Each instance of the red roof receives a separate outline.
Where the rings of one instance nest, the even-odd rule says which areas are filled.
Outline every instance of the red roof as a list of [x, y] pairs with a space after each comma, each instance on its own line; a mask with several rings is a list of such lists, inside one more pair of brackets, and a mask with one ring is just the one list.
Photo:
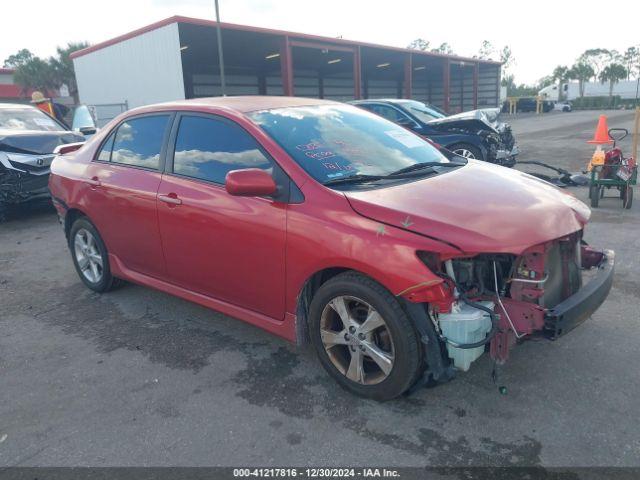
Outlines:
[[[251, 26], [219, 22], [222, 29], [236, 30], [269, 34], [282, 36], [286, 36], [340, 45], [369, 47], [404, 52], [410, 52], [416, 54], [434, 57], [447, 58], [460, 61], [494, 64], [500, 65], [501, 62], [449, 55], [437, 53], [375, 44], [321, 36]], [[88, 47], [84, 49], [71, 53], [70, 57], [73, 59], [121, 42], [174, 23], [182, 23], [214, 27], [218, 25], [216, 21], [180, 16], [173, 16], [138, 29], [128, 33]]]
[[0, 74], [13, 74], [15, 71], [15, 69], [11, 68], [0, 68]]

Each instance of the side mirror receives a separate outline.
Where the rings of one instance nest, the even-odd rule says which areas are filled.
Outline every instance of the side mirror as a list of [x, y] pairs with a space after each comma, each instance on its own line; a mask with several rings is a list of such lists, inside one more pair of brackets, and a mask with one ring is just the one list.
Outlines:
[[230, 195], [237, 196], [267, 196], [275, 194], [277, 189], [275, 182], [269, 173], [264, 170], [253, 168], [248, 169], [234, 170], [227, 173], [225, 180], [225, 186], [226, 190]]
[[98, 130], [94, 127], [81, 127], [79, 130], [82, 135], [94, 135], [97, 131]]

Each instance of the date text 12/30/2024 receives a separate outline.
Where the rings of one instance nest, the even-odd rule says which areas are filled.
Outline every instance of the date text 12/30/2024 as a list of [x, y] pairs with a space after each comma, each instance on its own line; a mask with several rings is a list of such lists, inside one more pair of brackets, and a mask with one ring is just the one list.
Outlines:
[[237, 478], [249, 478], [253, 477], [258, 478], [330, 478], [398, 478], [400, 476], [397, 470], [384, 468], [284, 468], [237, 468], [233, 470], [233, 476]]

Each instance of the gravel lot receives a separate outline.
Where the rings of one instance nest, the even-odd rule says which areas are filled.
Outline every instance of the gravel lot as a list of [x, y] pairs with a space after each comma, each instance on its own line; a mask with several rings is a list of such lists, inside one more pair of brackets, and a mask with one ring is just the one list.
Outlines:
[[[131, 285], [101, 296], [92, 293], [78, 280], [53, 210], [44, 207], [16, 213], [0, 230], [0, 466], [288, 465], [416, 466], [435, 465], [580, 466], [640, 466], [639, 374], [640, 248], [640, 192], [636, 192], [638, 200], [631, 211], [622, 210], [620, 200], [603, 200], [586, 232], [589, 243], [617, 250], [617, 272], [613, 290], [605, 304], [591, 320], [557, 342], [528, 342], [513, 350], [510, 361], [500, 372], [500, 383], [507, 386], [508, 395], [500, 395], [490, 377], [492, 365], [487, 355], [451, 383], [385, 404], [362, 400], [344, 392], [324, 373], [310, 348], [300, 349], [251, 326], [156, 291]], [[586, 144], [596, 126], [597, 112], [575, 112], [510, 118], [525, 159], [540, 159], [577, 170], [584, 166], [594, 147]], [[631, 128], [632, 112], [611, 112], [609, 125]], [[575, 188], [576, 195], [586, 200], [586, 188]]]

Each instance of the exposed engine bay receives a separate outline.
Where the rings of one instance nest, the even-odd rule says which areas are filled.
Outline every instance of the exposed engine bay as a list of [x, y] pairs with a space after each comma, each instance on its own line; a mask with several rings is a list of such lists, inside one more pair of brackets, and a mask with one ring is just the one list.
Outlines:
[[472, 257], [451, 259], [442, 263], [437, 274], [447, 282], [450, 297], [445, 301], [429, 305], [429, 315], [447, 348], [448, 355], [457, 369], [464, 370], [488, 348], [492, 358], [501, 364], [508, 358], [509, 348], [519, 341], [536, 335], [554, 339], [566, 333], [586, 319], [594, 311], [583, 304], [590, 303], [590, 307], [604, 299], [610, 287], [610, 275], [601, 275], [603, 284], [593, 283], [598, 289], [591, 302], [585, 302], [583, 288], [583, 274], [592, 269], [603, 269], [608, 259], [612, 263], [612, 253], [593, 250], [582, 241], [582, 231], [571, 235], [529, 248], [519, 256], [507, 254], [480, 254]]

